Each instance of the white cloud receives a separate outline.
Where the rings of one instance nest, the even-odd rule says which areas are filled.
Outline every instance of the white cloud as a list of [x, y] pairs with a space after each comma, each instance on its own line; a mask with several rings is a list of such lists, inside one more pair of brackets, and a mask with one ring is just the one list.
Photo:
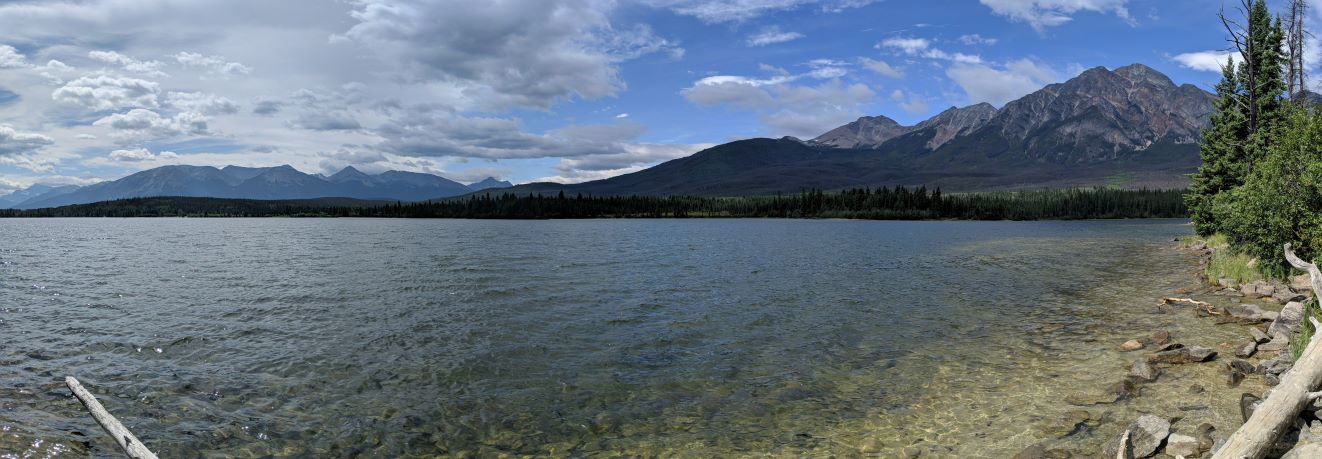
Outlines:
[[30, 66], [27, 62], [26, 56], [17, 51], [14, 47], [7, 45], [0, 45], [0, 69], [24, 68]]
[[291, 128], [321, 131], [352, 130], [362, 129], [361, 125], [353, 115], [345, 110], [334, 110], [330, 111], [306, 111], [288, 123]]
[[205, 69], [209, 73], [226, 76], [233, 75], [244, 75], [251, 73], [251, 68], [241, 63], [228, 61], [224, 56], [204, 55], [198, 53], [184, 52], [179, 52], [174, 57], [177, 62], [185, 66]]
[[1027, 59], [1019, 59], [998, 67], [982, 64], [954, 64], [946, 70], [946, 75], [963, 88], [972, 103], [987, 102], [1000, 107], [1005, 103], [1023, 96], [1059, 80], [1059, 76], [1049, 68]]
[[932, 47], [930, 40], [923, 38], [915, 38], [895, 37], [884, 40], [875, 47], [880, 48], [888, 48], [900, 51], [906, 55], [964, 63], [974, 64], [983, 62], [980, 56], [956, 52], [952, 53]]
[[403, 156], [508, 159], [582, 156], [620, 153], [625, 144], [630, 143], [647, 129], [641, 125], [627, 121], [600, 125], [571, 125], [543, 134], [528, 133], [517, 119], [496, 117], [464, 116], [442, 107], [428, 106], [411, 106], [402, 110], [373, 131], [384, 141], [374, 146], [387, 152]]
[[878, 74], [892, 78], [900, 79], [904, 77], [903, 72], [887, 63], [881, 60], [876, 60], [868, 58], [861, 58], [860, 61], [864, 67]]
[[778, 26], [770, 26], [762, 29], [759, 33], [749, 36], [746, 41], [746, 44], [751, 47], [757, 47], [788, 42], [804, 37], [802, 33], [782, 31]]
[[230, 99], [213, 94], [197, 92], [180, 92], [170, 91], [165, 98], [168, 104], [183, 111], [190, 111], [208, 115], [233, 114], [238, 113], [238, 105]]
[[1233, 53], [1224, 51], [1200, 51], [1180, 54], [1170, 57], [1184, 67], [1195, 70], [1220, 73], [1230, 57], [1233, 55], [1235, 60], [1236, 65], [1242, 61], [1242, 57], [1237, 53]]
[[31, 154], [43, 148], [53, 144], [54, 140], [48, 136], [36, 133], [19, 131], [7, 124], [0, 124], [0, 157], [9, 157], [21, 155]]
[[615, 116], [616, 119], [621, 119], [628, 118], [630, 115], [627, 113], [620, 113]]
[[891, 48], [900, 50], [909, 55], [915, 55], [928, 49], [931, 45], [930, 40], [923, 38], [915, 38], [896, 37], [883, 40], [879, 45], [879, 47]]
[[399, 1], [363, 0], [352, 14], [357, 23], [335, 40], [357, 43], [383, 58], [383, 65], [391, 65], [400, 76], [414, 82], [444, 82], [475, 107], [490, 110], [501, 110], [512, 107], [548, 108], [557, 101], [575, 98], [592, 99], [613, 96], [625, 87], [615, 63], [668, 48], [670, 43], [650, 33], [650, 29], [635, 27], [618, 28], [609, 21], [609, 0], [579, 0], [552, 2], [541, 0], [515, 0], [499, 2], [475, 2], [467, 0]]
[[128, 143], [154, 139], [171, 138], [186, 135], [209, 135], [207, 117], [199, 113], [193, 112], [182, 112], [172, 117], [164, 117], [155, 111], [138, 108], [127, 112], [114, 114], [104, 117], [93, 122], [93, 126], [101, 126], [108, 127], [114, 130], [111, 135], [121, 142]]
[[833, 13], [874, 3], [879, 0], [644, 0], [642, 2], [653, 6], [669, 8], [678, 14], [692, 16], [708, 23], [738, 22], [748, 20], [771, 12], [797, 9], [808, 6], [817, 6], [820, 11]]
[[993, 38], [987, 38], [977, 34], [967, 34], [961, 36], [959, 39], [961, 43], [972, 46], [975, 45], [995, 45], [1000, 40]]
[[163, 151], [158, 154], [154, 154], [149, 150], [145, 148], [114, 150], [107, 157], [114, 161], [136, 162], [147, 161], [153, 161], [159, 159], [175, 159], [179, 157], [175, 152], [167, 151]]
[[688, 101], [703, 106], [725, 106], [757, 113], [759, 120], [773, 136], [789, 135], [799, 137], [815, 136], [861, 115], [863, 106], [871, 101], [876, 94], [864, 84], [845, 85], [835, 78], [818, 86], [798, 86], [787, 83], [796, 79], [791, 77], [777, 77], [770, 80], [762, 80], [731, 76], [704, 78], [681, 92]]
[[7, 124], [0, 124], [0, 165], [10, 165], [20, 167], [37, 172], [51, 172], [58, 160], [53, 158], [45, 158], [40, 155], [42, 150], [55, 143], [51, 137], [37, 133], [20, 131]]
[[1067, 23], [1073, 19], [1073, 15], [1080, 11], [1087, 11], [1101, 13], [1111, 13], [1131, 24], [1134, 22], [1126, 7], [1128, 0], [979, 0], [982, 4], [992, 9], [995, 14], [1007, 17], [1015, 21], [1025, 22], [1038, 31]]
[[138, 73], [153, 77], [164, 77], [169, 75], [160, 70], [164, 64], [158, 61], [153, 60], [149, 61], [140, 61], [114, 51], [106, 51], [97, 50], [88, 52], [88, 57], [95, 60], [111, 64], [117, 65], [127, 71]]
[[711, 148], [715, 144], [624, 144], [621, 152], [607, 155], [599, 155], [580, 158], [562, 158], [556, 168], [557, 175], [537, 178], [532, 181], [540, 182], [575, 183], [603, 179], [638, 171], [662, 162], [691, 155], [706, 148]]
[[915, 94], [910, 93], [907, 97], [905, 93], [901, 90], [897, 89], [892, 92], [891, 97], [892, 101], [896, 102], [902, 109], [911, 114], [920, 114], [929, 111], [930, 107], [926, 99]]
[[94, 110], [107, 110], [126, 107], [143, 107], [154, 108], [158, 106], [157, 95], [160, 90], [157, 83], [140, 79], [105, 75], [95, 75], [82, 77], [68, 83], [54, 91], [51, 95], [52, 99], [61, 102], [81, 105]]

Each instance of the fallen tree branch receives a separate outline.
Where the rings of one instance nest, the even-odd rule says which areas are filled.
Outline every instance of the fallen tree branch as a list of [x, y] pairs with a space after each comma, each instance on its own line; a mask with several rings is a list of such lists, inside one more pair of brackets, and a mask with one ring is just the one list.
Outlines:
[[[1233, 433], [1222, 448], [1214, 455], [1213, 459], [1259, 459], [1266, 455], [1279, 438], [1289, 429], [1293, 427], [1300, 413], [1317, 395], [1313, 391], [1322, 381], [1322, 339], [1312, 339], [1291, 369], [1282, 375], [1280, 383], [1240, 428]], [[1322, 293], [1322, 273], [1315, 264], [1304, 262], [1293, 253], [1290, 244], [1285, 244], [1284, 249], [1286, 258], [1292, 266], [1309, 273], [1315, 293]]]
[[1167, 297], [1162, 299], [1163, 304], [1184, 303], [1205, 307], [1211, 306], [1211, 304], [1206, 302], [1196, 300], [1189, 298], [1183, 298]]
[[127, 456], [133, 459], [157, 459], [157, 456], [153, 453], [135, 436], [129, 430], [104, 408], [94, 396], [82, 386], [75, 377], [66, 377], [66, 384], [92, 415], [98, 423], [114, 440]]

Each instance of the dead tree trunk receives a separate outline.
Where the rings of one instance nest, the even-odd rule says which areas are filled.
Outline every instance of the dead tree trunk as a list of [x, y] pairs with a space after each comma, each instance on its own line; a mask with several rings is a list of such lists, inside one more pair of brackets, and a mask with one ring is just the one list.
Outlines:
[[[1214, 455], [1212, 459], [1258, 459], [1267, 454], [1275, 443], [1287, 430], [1292, 428], [1301, 411], [1314, 399], [1322, 395], [1313, 391], [1322, 381], [1322, 339], [1312, 339], [1292, 368], [1283, 375], [1280, 383], [1237, 431], [1233, 433], [1221, 449]], [[1287, 259], [1291, 265], [1310, 274], [1315, 297], [1322, 298], [1322, 274], [1316, 265], [1302, 261], [1293, 252], [1289, 243], [1283, 248]], [[1319, 324], [1313, 321], [1315, 327]]]
[[112, 438], [128, 457], [134, 459], [157, 459], [156, 455], [152, 452], [120, 422], [104, 408], [94, 396], [82, 386], [75, 377], [66, 377], [66, 384], [89, 411], [93, 417]]

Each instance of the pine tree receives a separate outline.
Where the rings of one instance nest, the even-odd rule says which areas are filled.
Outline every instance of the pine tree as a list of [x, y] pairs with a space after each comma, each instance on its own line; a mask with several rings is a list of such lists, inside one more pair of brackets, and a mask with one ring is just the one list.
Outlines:
[[1221, 14], [1221, 19], [1241, 59], [1237, 68], [1232, 57], [1223, 69], [1223, 80], [1216, 86], [1217, 100], [1211, 124], [1205, 131], [1200, 151], [1204, 163], [1194, 175], [1186, 198], [1197, 233], [1206, 235], [1219, 231], [1222, 217], [1217, 210], [1225, 207], [1216, 205], [1217, 198], [1243, 184], [1255, 165], [1269, 150], [1285, 112], [1285, 98], [1287, 88], [1284, 72], [1286, 57], [1281, 48], [1286, 38], [1281, 20], [1273, 18], [1264, 0], [1244, 1], [1243, 8], [1248, 17], [1244, 28]]
[[1215, 113], [1211, 116], [1210, 125], [1204, 132], [1200, 152], [1203, 162], [1197, 173], [1193, 174], [1190, 187], [1185, 199], [1197, 232], [1204, 235], [1215, 233], [1218, 229], [1211, 209], [1213, 196], [1239, 186], [1247, 174], [1247, 159], [1245, 155], [1245, 141], [1249, 132], [1247, 116], [1241, 105], [1242, 99], [1241, 89], [1233, 59], [1229, 59], [1223, 70], [1223, 77], [1216, 87]]

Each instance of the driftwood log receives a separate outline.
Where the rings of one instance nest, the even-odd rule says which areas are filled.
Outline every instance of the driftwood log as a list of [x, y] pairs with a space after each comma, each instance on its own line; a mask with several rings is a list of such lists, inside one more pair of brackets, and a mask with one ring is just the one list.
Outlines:
[[112, 437], [127, 456], [133, 459], [157, 459], [156, 455], [152, 452], [133, 434], [129, 430], [104, 408], [94, 396], [82, 386], [75, 377], [66, 377], [66, 384], [89, 411], [101, 427]]
[[[1214, 454], [1213, 459], [1259, 459], [1266, 455], [1285, 432], [1295, 426], [1295, 421], [1305, 407], [1314, 399], [1322, 396], [1322, 392], [1313, 392], [1322, 382], [1322, 340], [1314, 336], [1290, 370], [1283, 375], [1280, 383], [1253, 413], [1251, 417], [1237, 430], [1230, 437], [1221, 449]], [[1285, 257], [1291, 265], [1310, 274], [1312, 287], [1317, 298], [1322, 298], [1322, 274], [1316, 265], [1299, 259], [1293, 252], [1290, 244], [1284, 244]]]

